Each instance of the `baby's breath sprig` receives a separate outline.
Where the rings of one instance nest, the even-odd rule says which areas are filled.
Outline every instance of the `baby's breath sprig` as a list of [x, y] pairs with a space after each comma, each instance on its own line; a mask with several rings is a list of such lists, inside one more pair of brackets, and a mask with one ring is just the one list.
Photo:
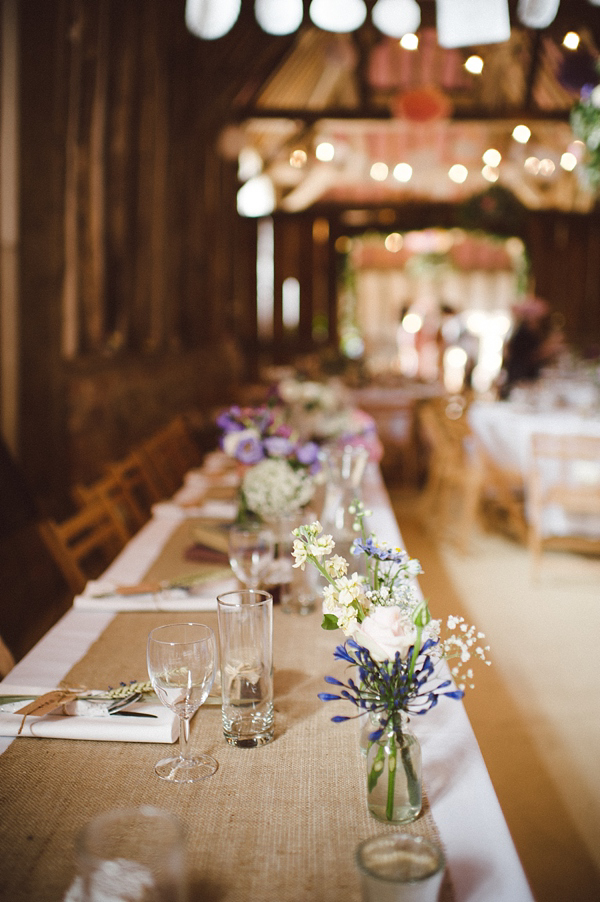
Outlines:
[[448, 661], [459, 659], [451, 668], [452, 675], [459, 689], [474, 688], [473, 677], [473, 671], [471, 667], [465, 668], [473, 655], [489, 667], [492, 662], [486, 657], [491, 647], [480, 642], [486, 637], [483, 632], [477, 630], [475, 626], [467, 624], [462, 616], [450, 615], [447, 619], [447, 626], [451, 633], [440, 641], [443, 657]]

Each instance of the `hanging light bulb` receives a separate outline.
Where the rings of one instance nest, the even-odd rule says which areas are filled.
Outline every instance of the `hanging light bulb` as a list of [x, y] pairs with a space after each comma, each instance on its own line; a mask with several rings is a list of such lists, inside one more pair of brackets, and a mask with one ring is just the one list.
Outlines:
[[274, 211], [276, 201], [273, 182], [268, 175], [263, 174], [249, 179], [237, 192], [237, 210], [240, 215], [245, 217], [254, 218], [270, 215]]
[[558, 11], [559, 4], [559, 0], [519, 0], [517, 11], [518, 19], [527, 27], [537, 29], [541, 29], [545, 28], [551, 24], [555, 18]]
[[415, 0], [377, 0], [371, 12], [372, 21], [378, 30], [388, 36], [398, 39], [409, 33], [415, 34], [421, 23], [421, 13], [419, 5]]
[[300, 27], [303, 17], [303, 4], [302, 0], [263, 0], [255, 0], [255, 17], [262, 30], [269, 34], [276, 35], [285, 35], [293, 33]]
[[241, 6], [241, 0], [186, 0], [185, 15], [185, 20], [188, 30], [196, 36], [206, 40], [218, 39], [228, 33], [237, 21]]
[[362, 25], [367, 15], [367, 11], [364, 0], [312, 0], [309, 9], [309, 15], [314, 25], [324, 30], [339, 33], [346, 33], [354, 31]]

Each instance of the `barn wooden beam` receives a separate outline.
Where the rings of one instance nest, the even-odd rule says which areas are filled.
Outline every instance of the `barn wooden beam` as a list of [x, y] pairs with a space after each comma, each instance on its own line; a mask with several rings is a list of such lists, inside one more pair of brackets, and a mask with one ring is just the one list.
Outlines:
[[[261, 107], [233, 110], [229, 117], [232, 122], [241, 123], [249, 119], [264, 120], [280, 119], [295, 120], [306, 125], [310, 125], [325, 119], [335, 119], [352, 121], [365, 120], [389, 120], [394, 118], [388, 108], [366, 106], [359, 109], [339, 108], [331, 108], [316, 110], [309, 110], [301, 108], [267, 108]], [[526, 119], [535, 120], [568, 121], [570, 110], [542, 110], [525, 106], [512, 108], [493, 108], [485, 107], [464, 109], [455, 109], [451, 119], [463, 121], [478, 121]]]

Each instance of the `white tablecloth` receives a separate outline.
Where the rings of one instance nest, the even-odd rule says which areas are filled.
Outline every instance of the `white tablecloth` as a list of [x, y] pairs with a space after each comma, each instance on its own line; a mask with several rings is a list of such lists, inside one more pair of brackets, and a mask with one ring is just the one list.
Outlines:
[[[559, 409], [544, 411], [533, 411], [510, 401], [498, 401], [494, 402], [476, 401], [470, 407], [468, 413], [469, 422], [473, 432], [485, 451], [498, 466], [511, 473], [521, 474], [525, 492], [525, 508], [527, 514], [527, 480], [531, 465], [532, 436], [537, 433], [563, 435], [583, 435], [600, 437], [600, 416], [586, 416], [572, 409]], [[600, 520], [596, 517], [570, 517], [554, 504], [544, 512], [542, 525], [544, 534], [565, 535], [576, 533], [596, 537], [600, 536]]]
[[[534, 902], [465, 710], [461, 702], [445, 700], [413, 725], [422, 743], [425, 781], [432, 801], [432, 813], [446, 851], [457, 902]], [[72, 608], [10, 673], [10, 682], [53, 688], [85, 653], [113, 618], [114, 613], [78, 610]], [[131, 583], [140, 580], [175, 526], [167, 519], [153, 519], [132, 540], [106, 573], [107, 578]], [[365, 499], [373, 513], [370, 522], [379, 537], [401, 545], [399, 530], [377, 467], [370, 464], [365, 481]], [[0, 754], [13, 740], [0, 737]]]
[[545, 411], [529, 411], [509, 401], [498, 401], [494, 402], [476, 401], [469, 407], [468, 416], [470, 425], [485, 449], [499, 465], [509, 470], [520, 472], [524, 479], [529, 471], [532, 435], [536, 433], [583, 435], [600, 436], [600, 417], [584, 416], [574, 410], [564, 409]]

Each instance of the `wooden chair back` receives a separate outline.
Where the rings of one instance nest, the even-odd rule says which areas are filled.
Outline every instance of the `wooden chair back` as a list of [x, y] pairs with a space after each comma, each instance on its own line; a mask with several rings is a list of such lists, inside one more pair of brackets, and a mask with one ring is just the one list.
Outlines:
[[0, 679], [3, 679], [9, 672], [15, 664], [15, 660], [10, 650], [4, 642], [1, 636], [0, 639]]
[[[532, 436], [530, 469], [527, 488], [527, 497], [529, 521], [529, 542], [534, 572], [538, 569], [543, 549], [548, 548], [577, 552], [600, 553], [600, 436], [574, 435], [563, 434], [559, 435], [538, 433]], [[550, 505], [560, 509], [568, 519], [568, 529], [555, 527], [548, 515]]]
[[201, 458], [182, 416], [177, 416], [167, 426], [160, 430], [142, 444], [139, 449], [153, 473], [156, 481], [161, 488], [164, 497], [170, 497], [175, 491], [181, 487], [186, 472], [201, 462]]
[[163, 491], [147, 461], [138, 450], [134, 450], [120, 461], [109, 464], [107, 468], [108, 475], [114, 477], [120, 486], [129, 508], [134, 512], [135, 520], [141, 526], [150, 518], [153, 504], [160, 500], [164, 497]]
[[135, 534], [147, 519], [143, 511], [130, 492], [126, 491], [124, 486], [114, 473], [109, 473], [89, 486], [79, 484], [74, 487], [72, 493], [73, 499], [81, 508], [97, 501], [104, 505], [123, 526], [125, 533], [129, 538]]
[[41, 535], [63, 573], [71, 591], [75, 594], [82, 592], [88, 580], [99, 577], [127, 542], [128, 536], [122, 524], [101, 501], [97, 501], [88, 505], [60, 524], [50, 519], [41, 522], [39, 527]]
[[420, 435], [429, 452], [428, 473], [427, 480], [421, 499], [421, 515], [424, 521], [434, 526], [443, 536], [452, 524], [456, 542], [461, 551], [467, 552], [480, 503], [483, 477], [481, 459], [478, 447], [470, 441], [471, 437], [466, 422], [462, 417], [455, 419], [449, 418], [441, 404], [426, 402], [419, 407], [418, 418]]

